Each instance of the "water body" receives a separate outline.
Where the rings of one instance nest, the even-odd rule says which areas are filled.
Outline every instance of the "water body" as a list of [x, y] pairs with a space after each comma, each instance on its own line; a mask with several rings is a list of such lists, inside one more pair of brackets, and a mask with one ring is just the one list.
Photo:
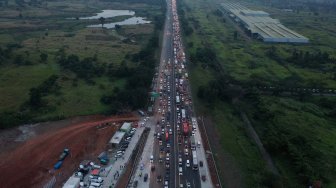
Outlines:
[[[145, 18], [141, 17], [133, 17], [129, 18], [119, 22], [108, 23], [104, 24], [104, 27], [110, 29], [115, 28], [115, 25], [130, 25], [145, 24], [152, 23], [149, 21], [145, 20]], [[97, 27], [101, 27], [101, 24], [97, 24], [93, 25], [86, 26], [92, 28]]]
[[128, 15], [132, 16], [136, 13], [134, 11], [126, 10], [102, 10], [102, 12], [98, 13], [96, 14], [98, 15], [87, 17], [81, 17], [78, 19], [99, 19], [100, 17], [109, 18], [110, 18], [118, 16], [124, 16]]

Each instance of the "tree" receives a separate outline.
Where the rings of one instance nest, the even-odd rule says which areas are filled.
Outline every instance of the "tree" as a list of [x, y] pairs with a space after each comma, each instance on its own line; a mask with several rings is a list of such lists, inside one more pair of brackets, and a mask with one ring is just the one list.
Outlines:
[[48, 58], [48, 54], [44, 53], [42, 53], [41, 52], [40, 57], [41, 62], [45, 63], [46, 62]]
[[234, 40], [237, 40], [238, 36], [238, 32], [236, 31], [234, 31]]
[[99, 20], [101, 23], [103, 29], [103, 27], [105, 22], [105, 18], [104, 17], [100, 17]]
[[116, 30], [120, 30], [121, 29], [121, 25], [117, 24], [116, 23], [115, 28]]
[[30, 95], [29, 103], [32, 107], [37, 108], [41, 107], [42, 105], [42, 95], [40, 91], [38, 91], [40, 90], [36, 88], [32, 88], [30, 91], [29, 95]]

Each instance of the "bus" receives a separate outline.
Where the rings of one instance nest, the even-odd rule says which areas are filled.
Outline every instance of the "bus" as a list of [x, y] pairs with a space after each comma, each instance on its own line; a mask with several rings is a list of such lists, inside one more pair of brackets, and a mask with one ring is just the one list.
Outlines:
[[194, 170], [198, 170], [198, 163], [196, 150], [193, 150], [192, 153], [193, 160], [193, 164], [192, 169]]
[[183, 119], [187, 117], [186, 116], [185, 109], [181, 109], [182, 117]]

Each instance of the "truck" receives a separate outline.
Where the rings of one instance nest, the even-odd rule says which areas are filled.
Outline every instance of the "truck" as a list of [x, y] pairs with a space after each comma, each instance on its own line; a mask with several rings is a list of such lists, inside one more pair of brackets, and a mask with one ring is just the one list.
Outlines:
[[179, 104], [180, 102], [180, 97], [178, 96], [176, 96], [176, 103]]
[[184, 122], [183, 125], [183, 132], [185, 136], [188, 136], [189, 134], [189, 127], [187, 122]]
[[181, 109], [182, 117], [184, 120], [186, 117], [185, 109]]
[[169, 140], [169, 134], [167, 130], [165, 134], [166, 142], [170, 141]]
[[193, 150], [192, 153], [193, 165], [192, 169], [193, 167], [193, 170], [198, 170], [198, 165], [197, 154], [196, 150]]
[[59, 161], [63, 161], [69, 154], [70, 150], [67, 148], [65, 148], [62, 153], [59, 157]]
[[196, 143], [195, 136], [192, 135], [191, 138], [191, 149], [194, 150], [196, 149]]
[[139, 110], [138, 109], [138, 113], [142, 116], [146, 115], [145, 114], [143, 111]]
[[59, 169], [62, 165], [63, 161], [58, 161], [54, 166], [54, 168], [55, 170]]

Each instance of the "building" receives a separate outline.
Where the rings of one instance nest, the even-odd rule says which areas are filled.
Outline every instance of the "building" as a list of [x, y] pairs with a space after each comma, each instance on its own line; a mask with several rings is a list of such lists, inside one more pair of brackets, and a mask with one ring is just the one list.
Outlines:
[[131, 130], [132, 126], [132, 123], [126, 122], [125, 121], [120, 129], [120, 131], [126, 132], [127, 133]]
[[80, 184], [80, 179], [79, 177], [71, 176], [63, 186], [63, 188], [79, 188]]
[[121, 131], [116, 131], [112, 138], [110, 139], [109, 143], [110, 147], [117, 147], [123, 139], [126, 133]]
[[230, 18], [232, 18], [235, 22], [243, 27], [249, 33], [251, 37], [259, 39], [265, 42], [274, 42], [297, 43], [308, 43], [309, 39], [293, 31], [281, 24], [279, 20], [271, 18], [267, 12], [251, 10], [237, 3], [227, 1], [221, 4], [222, 9], [221, 9], [224, 13], [228, 14]]

